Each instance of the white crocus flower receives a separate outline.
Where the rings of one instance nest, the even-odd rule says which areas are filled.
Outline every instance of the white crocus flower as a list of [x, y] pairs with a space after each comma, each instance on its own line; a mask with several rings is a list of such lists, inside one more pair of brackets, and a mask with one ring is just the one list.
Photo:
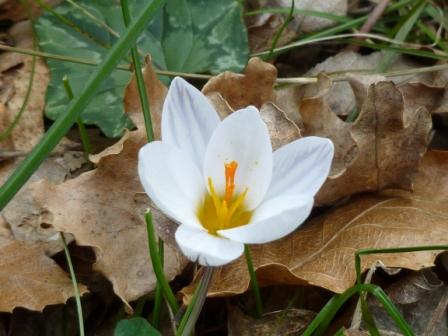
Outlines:
[[162, 140], [149, 143], [140, 150], [138, 168], [140, 178], [146, 192], [156, 205], [167, 215], [180, 224], [174, 237], [183, 253], [191, 260], [206, 266], [219, 266], [237, 259], [243, 252], [245, 244], [259, 244], [279, 239], [292, 232], [308, 217], [313, 206], [313, 198], [327, 177], [333, 156], [333, 145], [330, 140], [317, 137], [306, 137], [287, 144], [273, 153], [267, 127], [261, 118], [257, 109], [252, 106], [236, 111], [222, 121], [204, 95], [181, 78], [174, 78], [163, 106], [162, 123]]

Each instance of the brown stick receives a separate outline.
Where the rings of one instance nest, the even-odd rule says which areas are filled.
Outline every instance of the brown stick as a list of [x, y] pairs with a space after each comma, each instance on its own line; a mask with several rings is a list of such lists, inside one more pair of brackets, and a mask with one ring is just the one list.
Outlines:
[[[371, 13], [368, 18], [364, 23], [360, 30], [360, 33], [366, 33], [370, 32], [370, 31], [379, 19], [388, 5], [390, 1], [391, 0], [381, 0], [375, 7], [373, 11]], [[347, 51], [352, 51], [356, 52], [361, 47], [357, 45], [351, 45], [346, 48]], [[360, 38], [358, 39], [362, 39], [364, 38]]]

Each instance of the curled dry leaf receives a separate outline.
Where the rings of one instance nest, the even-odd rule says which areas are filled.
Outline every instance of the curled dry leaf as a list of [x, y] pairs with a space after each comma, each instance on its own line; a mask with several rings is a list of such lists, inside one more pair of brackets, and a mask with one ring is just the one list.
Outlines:
[[[415, 183], [414, 194], [403, 191], [391, 191], [375, 196], [360, 196], [348, 204], [311, 220], [293, 234], [279, 241], [267, 244], [251, 246], [253, 260], [261, 285], [282, 284], [308, 284], [318, 286], [340, 293], [352, 286], [355, 281], [354, 254], [356, 250], [363, 248], [380, 248], [445, 244], [448, 233], [447, 219], [448, 215], [448, 152], [429, 152], [425, 157]], [[235, 262], [216, 271], [209, 293], [210, 296], [222, 296], [242, 293], [247, 290], [250, 282], [245, 261], [241, 258]], [[365, 270], [376, 260], [380, 260], [389, 267], [399, 267], [417, 270], [432, 265], [438, 253], [433, 251], [363, 256], [361, 269]], [[194, 288], [194, 284], [182, 290], [185, 301], [190, 298]]]
[[273, 86], [277, 77], [277, 70], [273, 65], [264, 62], [258, 58], [250, 58], [244, 74], [240, 74], [229, 72], [222, 73], [210, 79], [205, 85], [202, 90], [203, 94], [207, 96], [213, 101], [210, 97], [218, 93], [227, 101], [231, 109], [236, 110], [247, 107], [249, 105], [253, 105], [259, 108], [266, 102], [275, 102], [275, 94]]
[[[143, 203], [139, 196], [143, 191], [137, 172], [138, 151], [147, 142], [145, 129], [139, 122], [137, 131], [127, 132], [119, 142], [91, 159], [97, 164], [97, 168], [59, 185], [55, 185], [44, 180], [34, 184], [32, 192], [35, 199], [45, 211], [42, 215], [42, 221], [51, 225], [59, 230], [72, 233], [79, 245], [94, 247], [96, 257], [95, 269], [101, 272], [112, 282], [115, 293], [126, 303], [142, 296], [155, 288], [156, 280], [149, 257], [143, 213], [150, 203], [146, 196]], [[187, 262], [176, 248], [168, 245], [165, 248], [165, 270], [168, 279], [172, 279], [182, 271]], [[159, 115], [164, 95], [155, 95], [151, 101], [151, 111]], [[156, 225], [169, 229], [172, 224], [166, 217], [160, 217], [157, 212]], [[162, 84], [150, 82], [149, 87]], [[161, 225], [160, 220], [168, 221]]]
[[275, 150], [282, 146], [287, 144], [301, 137], [300, 129], [295, 125], [293, 121], [288, 118], [285, 113], [272, 103], [264, 103], [260, 110], [261, 117], [266, 124], [267, 125], [272, 144], [273, 150]]
[[[382, 82], [371, 85], [367, 90], [361, 85], [353, 85], [355, 93], [361, 104], [361, 110], [357, 119], [354, 123], [347, 123], [338, 118], [330, 109], [323, 95], [302, 100], [301, 114], [304, 125], [304, 135], [316, 135], [330, 138], [334, 142], [336, 150], [331, 174], [322, 188], [316, 196], [316, 203], [321, 204], [329, 204], [343, 197], [366, 191], [375, 191], [387, 188], [400, 188], [411, 191], [413, 177], [417, 171], [419, 163], [426, 150], [432, 123], [430, 114], [428, 110], [433, 108], [434, 100], [409, 97], [402, 93], [414, 88], [414, 84], [406, 84], [399, 88], [391, 82]], [[420, 86], [424, 84], [415, 84]]]
[[[33, 310], [41, 311], [45, 306], [54, 304], [65, 303], [67, 299], [74, 295], [73, 288], [71, 281], [67, 274], [51, 259], [45, 255], [44, 249], [39, 244], [28, 244], [16, 241], [0, 247], [0, 281], [2, 285], [0, 288], [0, 311], [5, 312], [12, 312], [15, 307], [22, 307]], [[87, 292], [86, 286], [79, 285], [80, 294]]]

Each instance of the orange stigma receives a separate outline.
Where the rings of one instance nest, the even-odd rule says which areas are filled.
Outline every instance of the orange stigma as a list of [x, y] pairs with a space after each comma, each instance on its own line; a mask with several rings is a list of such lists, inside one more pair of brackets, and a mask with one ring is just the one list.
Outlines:
[[236, 170], [239, 164], [235, 161], [233, 161], [229, 163], [225, 163], [225, 182], [226, 180], [225, 189], [225, 195], [224, 200], [228, 203], [230, 203], [233, 197], [235, 189], [235, 178]]

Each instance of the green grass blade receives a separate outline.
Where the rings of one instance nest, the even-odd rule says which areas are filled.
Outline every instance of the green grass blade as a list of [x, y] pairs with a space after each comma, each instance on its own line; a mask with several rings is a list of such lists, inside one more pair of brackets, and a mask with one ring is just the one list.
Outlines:
[[179, 325], [179, 327], [176, 333], [176, 336], [187, 336], [191, 335], [197, 320], [199, 316], [206, 298], [208, 289], [211, 281], [214, 270], [214, 267], [205, 267], [204, 272], [199, 284], [196, 289], [192, 299]]
[[379, 302], [383, 305], [389, 315], [394, 321], [398, 327], [405, 336], [412, 336], [414, 335], [413, 331], [389, 298], [380, 287], [370, 284], [358, 284], [348, 289], [343, 293], [339, 295], [336, 295], [331, 299], [327, 303], [310, 324], [305, 331], [302, 336], [311, 336], [316, 332], [317, 335], [322, 334], [326, 329], [336, 314], [347, 300], [351, 298], [352, 296], [361, 292], [367, 292], [375, 296]]
[[55, 147], [62, 138], [74, 124], [82, 111], [94, 96], [98, 88], [102, 82], [114, 69], [118, 63], [134, 43], [136, 39], [156, 13], [158, 9], [166, 0], [153, 0], [145, 6], [137, 19], [133, 22], [122, 36], [111, 49], [102, 63], [94, 72], [87, 83], [82, 93], [69, 104], [66, 114], [55, 121], [39, 143], [14, 172], [0, 190], [0, 209], [3, 209], [26, 182], [43, 161]]
[[179, 310], [179, 306], [166, 278], [164, 272], [161, 260], [158, 252], [151, 212], [149, 210], [145, 215], [145, 219], [147, 227], [148, 244], [150, 256], [154, 272], [157, 278], [157, 283], [161, 288], [164, 295], [171, 309], [175, 313]]
[[281, 35], [286, 28], [288, 24], [292, 21], [294, 17], [295, 1], [291, 0], [291, 6], [287, 16], [285, 20], [278, 30], [276, 32], [273, 38], [272, 44], [271, 46], [269, 55], [266, 57], [271, 58], [277, 45]]
[[[365, 15], [358, 18], [354, 19], [324, 30], [309, 35], [289, 45], [279, 48], [275, 49], [272, 56], [291, 50], [298, 46], [305, 44], [304, 42], [310, 41], [325, 37], [332, 36], [341, 32], [354, 28], [358, 27], [364, 23], [367, 19], [369, 15]], [[408, 4], [413, 2], [415, 0], [402, 0], [389, 6], [385, 11], [385, 13], [389, 13], [403, 7]], [[252, 55], [261, 57], [266, 58], [271, 53], [268, 51], [263, 52]]]
[[[300, 15], [324, 18], [335, 22], [344, 23], [352, 21], [352, 18], [346, 16], [342, 16], [320, 11], [311, 10], [297, 9], [293, 9], [293, 15]], [[245, 16], [252, 16], [262, 14], [286, 14], [290, 13], [290, 8], [285, 8], [278, 7], [276, 8], [262, 8], [257, 10], [245, 12]]]
[[[408, 35], [418, 20], [426, 4], [426, 0], [419, 0], [414, 6], [407, 15], [403, 18], [402, 22], [397, 23], [396, 32], [394, 39], [400, 41], [405, 41]], [[395, 60], [397, 56], [394, 51], [391, 50], [383, 52], [383, 56], [377, 68], [380, 72], [386, 71], [392, 64]]]
[[[79, 117], [77, 121], [79, 134], [82, 142], [85, 156], [88, 158], [88, 155], [92, 153], [92, 149], [90, 140], [86, 129], [81, 117]], [[70, 100], [74, 99], [74, 95], [67, 76], [63, 76], [63, 84], [67, 95]]]
[[246, 260], [248, 270], [251, 281], [252, 290], [254, 295], [256, 311], [256, 317], [259, 318], [262, 316], [262, 312], [263, 310], [261, 296], [257, 278], [254, 268], [252, 259], [249, 246], [245, 245], [244, 246], [244, 252]]
[[[163, 294], [161, 286], [157, 283], [155, 294], [154, 305], [152, 315], [151, 324], [157, 329], [158, 329], [160, 318], [160, 314], [162, 306], [163, 298]], [[158, 252], [161, 262], [163, 268], [164, 258], [164, 245], [163, 241], [159, 238], [159, 243]]]
[[63, 244], [64, 250], [65, 255], [69, 269], [70, 275], [72, 282], [75, 295], [75, 299], [77, 310], [79, 329], [79, 334], [80, 336], [84, 336], [85, 334], [84, 327], [84, 323], [82, 307], [79, 290], [74, 269], [69, 251], [64, 237], [62, 233], [60, 233], [60, 237]]
[[[148, 142], [154, 141], [154, 135], [151, 117], [150, 110], [150, 106], [145, 84], [142, 72], [142, 69], [138, 51], [136, 45], [131, 46], [131, 54], [134, 67], [134, 71], [136, 78], [137, 85], [141, 104], [143, 112]], [[125, 26], [129, 25], [131, 21], [131, 16], [127, 0], [121, 0], [121, 5]]]

